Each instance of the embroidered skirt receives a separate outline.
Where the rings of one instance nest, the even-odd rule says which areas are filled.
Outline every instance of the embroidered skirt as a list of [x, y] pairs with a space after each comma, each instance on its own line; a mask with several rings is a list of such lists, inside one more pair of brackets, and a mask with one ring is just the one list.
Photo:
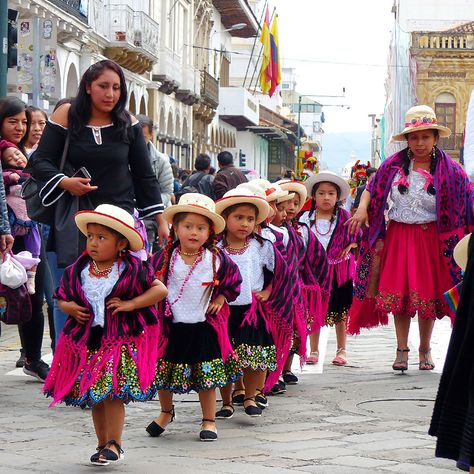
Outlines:
[[155, 385], [158, 390], [167, 390], [177, 393], [187, 393], [193, 390], [197, 392], [222, 387], [236, 380], [242, 375], [237, 359], [231, 356], [224, 362], [222, 358], [216, 332], [208, 322], [190, 323], [171, 323], [171, 327], [166, 350], [164, 358], [158, 361]]
[[233, 347], [238, 357], [241, 368], [250, 368], [254, 370], [275, 371], [277, 367], [276, 358], [276, 349], [271, 335], [267, 329], [263, 316], [258, 315], [256, 325], [246, 324], [242, 324], [245, 318], [245, 313], [249, 310], [251, 305], [244, 305], [234, 306], [230, 305], [229, 332]]
[[328, 310], [325, 320], [326, 326], [332, 326], [338, 323], [346, 320], [348, 312], [352, 304], [353, 296], [353, 280], [350, 279], [340, 286], [337, 286], [337, 278], [334, 276], [331, 289]]
[[377, 306], [382, 312], [413, 317], [417, 313], [423, 319], [439, 319], [451, 312], [443, 294], [453, 286], [448, 267], [443, 259], [436, 222], [425, 224], [405, 224], [391, 221], [388, 226], [383, 253], [381, 261], [379, 286], [376, 301]]
[[[74, 385], [69, 395], [64, 400], [66, 405], [77, 406], [82, 408], [91, 407], [101, 402], [108, 397], [111, 399], [121, 399], [126, 405], [131, 401], [148, 401], [155, 395], [156, 389], [152, 386], [145, 390], [141, 390], [138, 375], [138, 371], [135, 359], [136, 353], [135, 345], [131, 343], [131, 350], [125, 345], [121, 346], [120, 353], [120, 357], [117, 362], [112, 356], [105, 366], [96, 382], [83, 394], [80, 390], [80, 376]], [[91, 329], [91, 336], [88, 344], [89, 348], [87, 358], [88, 364], [98, 351], [97, 344], [100, 341], [102, 329], [98, 326]], [[115, 376], [116, 380], [114, 380], [114, 366], [117, 365], [115, 372]]]

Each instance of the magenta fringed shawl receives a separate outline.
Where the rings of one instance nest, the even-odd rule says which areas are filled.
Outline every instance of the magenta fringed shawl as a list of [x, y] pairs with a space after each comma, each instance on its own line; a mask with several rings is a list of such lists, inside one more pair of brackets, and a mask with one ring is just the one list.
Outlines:
[[[93, 311], [82, 289], [80, 273], [90, 261], [90, 257], [84, 253], [70, 266], [65, 271], [59, 287], [54, 296], [64, 301], [72, 301], [89, 309], [91, 317], [86, 324], [80, 325], [73, 317], [68, 317], [58, 343], [50, 370], [42, 391], [54, 397], [51, 406], [65, 399], [80, 376], [80, 394], [85, 393], [97, 380], [106, 364], [112, 359], [115, 364], [112, 375], [114, 391], [118, 388], [117, 368], [121, 355], [121, 348], [125, 345], [137, 366], [140, 386], [143, 391], [147, 390], [153, 382], [158, 357], [157, 344], [159, 333], [157, 310], [155, 306], [141, 309], [133, 312], [113, 315], [111, 310], [105, 309], [104, 331], [100, 348], [89, 362], [87, 344], [93, 319]], [[150, 288], [154, 278], [154, 271], [146, 262], [142, 262], [135, 257], [128, 255], [121, 258], [123, 269], [115, 286], [106, 300], [115, 297], [125, 300], [129, 300], [143, 293]], [[134, 344], [136, 351], [132, 349]]]
[[[235, 300], [240, 293], [240, 287], [242, 280], [238, 267], [221, 249], [217, 249], [218, 254], [219, 266], [217, 273], [218, 284], [212, 288], [211, 300], [215, 299], [218, 295], [223, 295], [228, 303]], [[206, 321], [213, 327], [216, 332], [223, 361], [226, 361], [229, 355], [234, 354], [230, 341], [228, 330], [228, 321], [230, 314], [230, 310], [226, 302], [218, 314], [206, 314]], [[164, 330], [160, 339], [158, 351], [158, 358], [164, 357], [168, 341], [168, 324], [172, 321], [166, 321], [164, 307], [165, 301], [160, 303], [159, 314], [163, 322]], [[156, 271], [160, 271], [164, 261], [164, 250], [153, 255], [151, 259], [151, 264]], [[169, 265], [164, 274], [165, 282], [168, 275]], [[178, 241], [175, 246], [179, 243]]]
[[[370, 227], [364, 231], [357, 268], [354, 293], [354, 302], [348, 316], [348, 330], [350, 334], [358, 334], [361, 328], [368, 328], [388, 323], [387, 316], [381, 312], [376, 310], [375, 305], [366, 300], [366, 295], [371, 284], [372, 272], [372, 262], [377, 252], [377, 242], [384, 240], [386, 230], [384, 212], [394, 179], [403, 162], [407, 150], [403, 150], [386, 159], [379, 168], [374, 178], [367, 188], [371, 195], [371, 199], [368, 211]], [[453, 287], [461, 280], [461, 271], [454, 261], [453, 254], [454, 247], [463, 236], [473, 230], [474, 218], [473, 210], [474, 198], [473, 188], [464, 170], [443, 151], [437, 149], [437, 163], [434, 175], [434, 185], [436, 192], [437, 224], [443, 256], [448, 267], [453, 281]]]

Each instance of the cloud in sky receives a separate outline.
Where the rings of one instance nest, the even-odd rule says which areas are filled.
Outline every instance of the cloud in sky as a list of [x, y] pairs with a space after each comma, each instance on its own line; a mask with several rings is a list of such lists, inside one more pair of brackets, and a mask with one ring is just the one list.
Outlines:
[[279, 26], [279, 39], [283, 67], [295, 67], [297, 75], [297, 91], [304, 94], [339, 95], [346, 87], [346, 97], [341, 99], [320, 97], [315, 99], [324, 104], [349, 104], [350, 109], [339, 107], [324, 107], [326, 119], [325, 131], [329, 133], [363, 131], [370, 130], [371, 122], [368, 113], [382, 114], [385, 102], [385, 91], [384, 84], [387, 73], [387, 64], [388, 51], [394, 19], [391, 9], [394, 0], [269, 0], [270, 12], [275, 7], [278, 14]]

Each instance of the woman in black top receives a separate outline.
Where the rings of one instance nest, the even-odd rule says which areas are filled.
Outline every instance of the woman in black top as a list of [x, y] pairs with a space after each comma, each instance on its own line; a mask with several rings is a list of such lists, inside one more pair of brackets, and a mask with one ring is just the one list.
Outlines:
[[[122, 69], [114, 61], [104, 60], [89, 67], [82, 77], [77, 95], [72, 104], [66, 103], [58, 107], [47, 124], [32, 160], [32, 173], [35, 178], [46, 183], [41, 192], [44, 206], [54, 204], [65, 191], [75, 196], [87, 196], [91, 210], [103, 203], [116, 205], [132, 213], [134, 208], [138, 209], [140, 218], [156, 217], [160, 240], [167, 240], [168, 226], [162, 217], [163, 206], [158, 183], [152, 169], [142, 130], [138, 122], [125, 108], [127, 97], [127, 89]], [[58, 171], [67, 133], [71, 136], [64, 173]], [[66, 318], [55, 308], [56, 337], [60, 334]], [[60, 235], [55, 235], [52, 240], [54, 249], [72, 244]], [[85, 167], [92, 178], [71, 177], [80, 167]], [[63, 269], [59, 268], [55, 276], [59, 282]]]

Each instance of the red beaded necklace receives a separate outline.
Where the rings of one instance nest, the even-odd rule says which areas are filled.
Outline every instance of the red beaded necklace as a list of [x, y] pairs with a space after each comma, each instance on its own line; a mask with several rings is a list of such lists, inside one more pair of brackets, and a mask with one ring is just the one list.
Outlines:
[[[202, 261], [202, 257], [204, 252], [204, 248], [201, 248], [198, 253], [197, 257], [190, 267], [182, 283], [177, 296], [171, 303], [167, 299], [166, 301], [165, 316], [170, 317], [172, 316], [171, 309], [181, 298], [183, 296], [184, 288], [198, 264]], [[174, 272], [174, 268], [176, 260], [180, 251], [180, 250], [174, 252], [170, 265], [169, 270], [167, 281], [167, 285], [168, 287], [170, 277]]]
[[316, 231], [319, 235], [324, 236], [328, 235], [331, 231], [333, 223], [333, 220], [330, 220], [330, 225], [328, 231], [324, 233], [320, 232], [317, 226], [317, 211], [316, 209], [316, 214], [315, 227]]

